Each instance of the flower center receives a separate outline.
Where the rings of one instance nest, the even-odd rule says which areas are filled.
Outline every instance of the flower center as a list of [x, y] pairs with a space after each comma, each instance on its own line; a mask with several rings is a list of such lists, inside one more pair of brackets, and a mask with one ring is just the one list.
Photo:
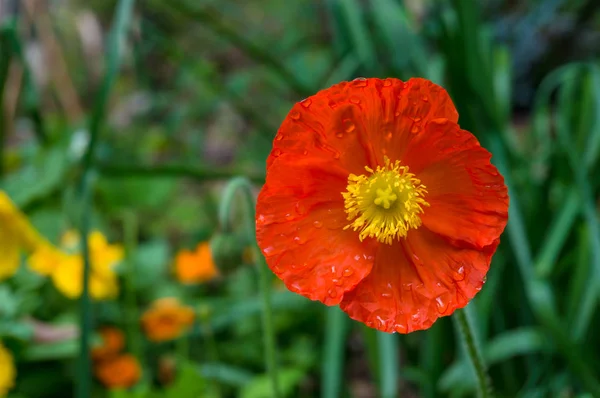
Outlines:
[[407, 166], [401, 166], [399, 161], [392, 162], [385, 156], [385, 166], [379, 166], [374, 170], [368, 167], [364, 167], [369, 174], [359, 176], [352, 174], [348, 177], [347, 191], [342, 193], [345, 204], [345, 210], [351, 223], [343, 229], [351, 228], [355, 231], [360, 231], [359, 238], [362, 242], [366, 237], [375, 238], [381, 243], [392, 244], [393, 240], [406, 237], [409, 229], [419, 227], [422, 223], [420, 216], [423, 212], [423, 207], [430, 205], [422, 198], [427, 194], [426, 187], [409, 170]]

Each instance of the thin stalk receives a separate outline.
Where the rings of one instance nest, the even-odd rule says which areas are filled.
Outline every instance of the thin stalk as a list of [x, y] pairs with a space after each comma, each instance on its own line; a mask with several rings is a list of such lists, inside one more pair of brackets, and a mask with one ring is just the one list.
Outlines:
[[477, 343], [471, 322], [465, 309], [460, 309], [454, 312], [453, 319], [457, 330], [461, 335], [465, 348], [476, 375], [478, 384], [478, 395], [482, 398], [489, 398], [493, 397], [491, 381], [486, 369], [481, 352]]
[[220, 169], [198, 166], [174, 165], [142, 166], [144, 165], [119, 165], [103, 164], [98, 167], [101, 174], [112, 177], [128, 177], [132, 176], [141, 177], [147, 176], [148, 177], [168, 176], [177, 177], [188, 177], [204, 181], [209, 180], [229, 179], [240, 175], [244, 175], [253, 182], [260, 183], [264, 183], [265, 178], [264, 173], [246, 173], [233, 169]]
[[[273, 320], [271, 302], [271, 294], [270, 273], [259, 247], [255, 244], [252, 246], [253, 254], [259, 274], [260, 287], [262, 295], [262, 316], [265, 357], [266, 366], [271, 382], [273, 397], [278, 398], [281, 396], [279, 388], [277, 369], [275, 333], [273, 325]], [[231, 232], [231, 209], [238, 191], [243, 194], [244, 201], [246, 208], [246, 217], [244, 225], [249, 239], [255, 241], [255, 206], [251, 183], [244, 177], [236, 177], [229, 182], [224, 191], [219, 209], [219, 220], [221, 227], [225, 233]]]
[[92, 330], [92, 307], [89, 292], [89, 282], [91, 270], [91, 264], [89, 252], [88, 237], [91, 211], [90, 206], [91, 180], [92, 176], [90, 172], [86, 172], [80, 187], [80, 209], [81, 213], [80, 236], [82, 248], [83, 262], [82, 287], [82, 293], [80, 299], [80, 346], [78, 370], [77, 398], [86, 398], [90, 397], [91, 391], [91, 368], [90, 345], [90, 338]]
[[10, 62], [12, 57], [8, 40], [10, 34], [14, 29], [14, 25], [8, 25], [0, 28], [0, 177], [2, 176], [4, 169], [4, 150], [6, 122], [5, 120], [4, 89], [8, 76]]
[[91, 329], [92, 309], [89, 294], [90, 258], [87, 238], [89, 227], [92, 197], [91, 181], [94, 171], [94, 156], [101, 125], [104, 119], [110, 91], [115, 80], [119, 64], [119, 43], [126, 31], [127, 25], [131, 15], [133, 6], [133, 0], [122, 0], [118, 3], [114, 21], [113, 28], [110, 35], [107, 59], [107, 68], [100, 94], [95, 102], [90, 122], [90, 142], [83, 159], [81, 177], [79, 183], [79, 187], [81, 219], [80, 232], [82, 244], [82, 252], [84, 260], [83, 284], [82, 295], [80, 300], [81, 314], [80, 352], [76, 393], [76, 398], [89, 398], [91, 393], [91, 365], [89, 351], [89, 344]]
[[124, 228], [124, 235], [126, 255], [124, 282], [125, 311], [127, 322], [126, 328], [128, 346], [130, 350], [137, 358], [141, 357], [142, 352], [140, 344], [141, 338], [138, 327], [137, 301], [135, 291], [135, 279], [136, 271], [135, 254], [137, 249], [138, 223], [137, 217], [134, 213], [128, 212], [123, 216]]

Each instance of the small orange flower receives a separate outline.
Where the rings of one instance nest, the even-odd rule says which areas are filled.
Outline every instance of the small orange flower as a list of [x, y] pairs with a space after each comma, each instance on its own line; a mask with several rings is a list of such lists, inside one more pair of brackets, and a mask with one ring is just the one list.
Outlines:
[[353, 318], [381, 331], [405, 333], [428, 328], [441, 316], [445, 316], [466, 305], [482, 287], [493, 255], [507, 221], [508, 193], [502, 177], [490, 161], [490, 155], [472, 134], [459, 128], [457, 111], [445, 90], [425, 79], [415, 78], [405, 82], [395, 79], [360, 79], [335, 85], [295, 105], [279, 128], [267, 164], [267, 178], [257, 200], [257, 240], [271, 269], [293, 291], [328, 305], [338, 305]]
[[218, 275], [218, 271], [212, 257], [210, 246], [209, 242], [201, 242], [194, 251], [183, 250], [178, 253], [175, 260], [175, 271], [177, 279], [181, 282], [187, 284], [202, 283], [210, 280], [214, 278]]
[[91, 355], [94, 360], [97, 361], [105, 360], [116, 356], [124, 349], [125, 343], [125, 338], [122, 331], [114, 327], [103, 327], [99, 332], [101, 339], [101, 344], [92, 348]]
[[117, 389], [128, 388], [136, 384], [141, 379], [141, 368], [137, 359], [133, 356], [129, 354], [124, 354], [101, 362], [97, 363], [95, 367], [95, 374], [98, 380], [107, 387], [111, 389]]
[[195, 316], [193, 309], [187, 306], [182, 305], [176, 298], [163, 298], [154, 302], [151, 307], [143, 315], [141, 320], [143, 328], [149, 340], [156, 341], [163, 341], [175, 339], [183, 334], [193, 323]]

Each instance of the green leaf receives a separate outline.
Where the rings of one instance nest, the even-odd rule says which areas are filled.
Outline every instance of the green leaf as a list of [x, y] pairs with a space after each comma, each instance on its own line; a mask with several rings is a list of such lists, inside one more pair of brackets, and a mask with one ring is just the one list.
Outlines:
[[54, 147], [50, 149], [40, 152], [33, 163], [28, 164], [18, 171], [9, 175], [2, 181], [0, 181], [0, 189], [4, 189], [18, 207], [22, 208], [34, 201], [46, 196], [52, 191], [62, 185], [67, 171], [68, 165], [67, 157], [63, 148], [58, 147]]
[[[271, 382], [269, 375], [265, 374], [256, 377], [247, 385], [241, 389], [239, 396], [241, 398], [272, 398], [272, 389]], [[283, 368], [278, 370], [279, 383], [281, 392], [284, 397], [290, 396], [305, 376], [305, 371], [299, 368]]]

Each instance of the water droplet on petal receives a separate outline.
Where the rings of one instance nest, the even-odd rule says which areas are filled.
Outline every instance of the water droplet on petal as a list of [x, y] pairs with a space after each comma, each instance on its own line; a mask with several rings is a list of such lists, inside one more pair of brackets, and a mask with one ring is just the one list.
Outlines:
[[435, 300], [437, 305], [438, 311], [438, 312], [443, 313], [447, 309], [448, 303], [442, 296], [438, 296]]
[[300, 118], [300, 114], [299, 112], [294, 110], [295, 111], [291, 111], [290, 116], [291, 119], [295, 120], [299, 120]]
[[461, 281], [465, 279], [465, 270], [464, 266], [460, 266], [456, 271], [454, 278], [457, 281]]
[[306, 243], [306, 238], [304, 237], [299, 236], [295, 236], [294, 238], [294, 242], [301, 245], [305, 243]]
[[344, 277], [348, 277], [352, 275], [353, 274], [353, 270], [349, 268], [343, 270], [343, 275]]
[[280, 134], [277, 134], [275, 138], [276, 141], [281, 141], [283, 138], [284, 137]]
[[333, 280], [332, 278], [332, 282], [337, 286], [339, 286], [343, 285], [343, 281], [340, 279], [334, 278]]
[[427, 96], [423, 96], [422, 99], [422, 101], [427, 102], [428, 102], [428, 97]]
[[385, 293], [381, 293], [381, 297], [385, 298], [388, 299], [386, 298], [390, 298], [392, 297], [392, 293], [387, 292]]
[[368, 82], [366, 78], [360, 77], [362, 78], [357, 78], [353, 80], [354, 85], [357, 87], [366, 87], [368, 84]]
[[401, 333], [405, 333], [407, 332], [407, 328], [406, 325], [400, 324], [395, 324], [394, 327], [397, 332]]
[[388, 87], [392, 85], [392, 84], [391, 80], [387, 79], [385, 81], [384, 79], [383, 85], [384, 87]]
[[308, 151], [306, 150], [304, 150], [303, 153], [303, 155], [306, 155], [304, 156], [308, 155]]
[[287, 220], [291, 220], [293, 219], [293, 215], [291, 213], [287, 213], [286, 212], [285, 217]]
[[411, 133], [415, 134], [419, 132], [420, 130], [420, 128], [416, 125], [414, 125], [411, 130]]
[[322, 227], [323, 225], [323, 223], [321, 221], [317, 220], [313, 222], [314, 227], [318, 229]]
[[335, 135], [336, 137], [341, 139], [342, 137], [343, 139], [344, 135], [341, 131], [337, 131]]
[[335, 159], [339, 159], [340, 157], [339, 151], [338, 153], [337, 151], [333, 153], [333, 158]]
[[272, 155], [275, 157], [279, 157], [282, 153], [282, 151], [278, 148], [277, 148], [272, 151]]
[[270, 255], [274, 250], [274, 247], [270, 246], [268, 247], [263, 249], [263, 253], [266, 255]]
[[312, 100], [309, 98], [303, 100], [299, 103], [305, 108], [309, 108], [312, 103]]
[[421, 121], [421, 117], [416, 117], [412, 120], [417, 123]]
[[388, 140], [391, 140], [393, 135], [394, 134], [390, 131], [389, 131], [385, 134], [385, 138]]
[[307, 213], [307, 210], [305, 205], [301, 202], [297, 202], [295, 208], [296, 212], [300, 215], [303, 215]]
[[355, 124], [354, 123], [351, 119], [344, 119], [342, 122], [343, 129], [348, 133], [349, 133], [353, 132], [356, 128]]
[[329, 297], [331, 298], [335, 298], [337, 295], [337, 293], [335, 289], [329, 289], [328, 292]]
[[351, 96], [350, 98], [350, 102], [354, 104], [360, 104], [360, 102], [361, 102], [359, 97], [357, 96]]

